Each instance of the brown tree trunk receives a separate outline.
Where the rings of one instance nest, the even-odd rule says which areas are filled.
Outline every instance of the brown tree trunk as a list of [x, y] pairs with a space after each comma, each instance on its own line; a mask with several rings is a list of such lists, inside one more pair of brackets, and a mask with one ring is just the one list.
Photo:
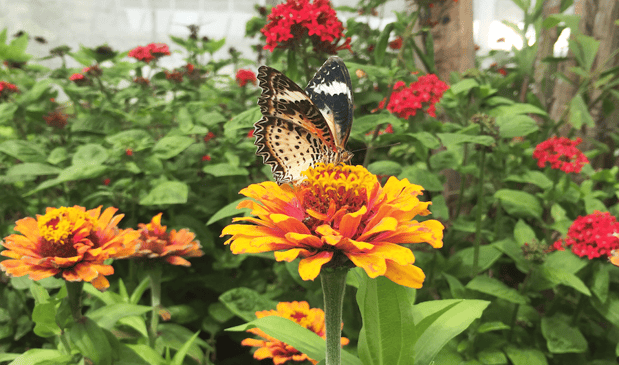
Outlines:
[[453, 1], [437, 2], [431, 10], [430, 17], [431, 24], [437, 24], [431, 30], [434, 42], [434, 49], [435, 63], [439, 78], [443, 80], [447, 80], [451, 71], [462, 72], [475, 66], [475, 53], [473, 37], [473, 7], [472, 0], [461, 0], [456, 2]]
[[[541, 33], [538, 38], [538, 48], [534, 66], [534, 77], [533, 90], [545, 108], [551, 104], [554, 87], [557, 81], [553, 75], [556, 70], [556, 64], [543, 62], [543, 59], [553, 56], [554, 46], [559, 36], [556, 26], [550, 29], [542, 28]], [[544, 2], [542, 13], [544, 19], [553, 14], [558, 14], [560, 11], [561, 0], [551, 0]]]

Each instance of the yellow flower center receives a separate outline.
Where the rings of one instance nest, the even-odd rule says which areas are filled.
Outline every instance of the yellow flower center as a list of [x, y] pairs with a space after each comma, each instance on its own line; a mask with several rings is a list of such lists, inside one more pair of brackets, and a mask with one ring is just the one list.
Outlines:
[[73, 207], [60, 207], [48, 211], [45, 215], [40, 217], [37, 219], [39, 231], [42, 238], [51, 243], [59, 243], [64, 244], [72, 234], [86, 224], [89, 228], [93, 226], [96, 220], [84, 211]]
[[304, 206], [308, 208], [324, 214], [328, 211], [331, 204], [335, 203], [336, 211], [345, 206], [351, 211], [355, 211], [367, 203], [368, 193], [372, 191], [378, 182], [377, 178], [362, 166], [338, 165], [318, 163], [314, 168], [309, 169], [302, 173], [308, 178], [302, 181], [301, 185], [304, 190]]

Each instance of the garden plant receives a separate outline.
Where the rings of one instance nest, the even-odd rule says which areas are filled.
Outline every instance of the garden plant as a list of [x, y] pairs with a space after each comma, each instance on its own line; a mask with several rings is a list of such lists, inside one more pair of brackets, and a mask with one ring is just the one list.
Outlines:
[[[414, 11], [396, 12], [378, 28], [370, 24], [386, 0], [362, 0], [357, 7], [334, 8], [328, 0], [289, 0], [273, 7], [256, 7], [256, 16], [247, 23], [246, 36], [255, 42], [256, 59], [248, 59], [224, 39], [211, 39], [192, 24], [185, 36], [118, 51], [105, 44], [92, 48], [55, 47], [45, 59], [57, 59], [60, 66], [50, 70], [27, 53], [29, 33], [10, 35], [7, 29], [0, 31], [0, 215], [0, 365], [91, 364], [101, 365], [194, 364], [458, 365], [463, 364], [564, 365], [616, 365], [619, 354], [619, 198], [617, 181], [619, 68], [611, 66], [617, 50], [607, 59], [597, 59], [599, 41], [580, 32], [577, 16], [560, 13], [542, 17], [542, 2], [515, 1], [525, 13], [525, 30], [571, 29], [568, 56], [544, 58], [543, 64], [556, 70], [534, 83], [539, 39], [528, 39], [525, 31], [511, 25], [523, 37], [523, 48], [489, 53], [494, 64], [438, 78], [428, 12], [434, 2], [420, 2]], [[264, 139], [277, 138], [264, 123], [298, 123], [305, 127], [294, 130], [323, 147], [342, 147], [335, 162], [319, 154], [290, 180], [271, 172], [293, 168], [265, 152]], [[558, 118], [551, 118], [548, 105], [538, 92], [550, 78], [568, 80], [576, 91]], [[351, 100], [349, 120], [312, 113], [333, 104], [331, 98], [319, 99], [319, 94]], [[171, 55], [168, 41], [181, 48], [185, 64], [173, 70], [161, 67], [160, 60]], [[337, 89], [324, 79], [327, 66], [337, 64]], [[213, 57], [225, 48], [228, 57]]]

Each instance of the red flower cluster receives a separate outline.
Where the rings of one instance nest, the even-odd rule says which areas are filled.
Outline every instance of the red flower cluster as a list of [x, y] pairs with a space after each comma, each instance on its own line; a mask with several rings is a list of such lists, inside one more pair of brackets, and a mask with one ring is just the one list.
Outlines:
[[211, 156], [209, 155], [203, 155], [201, 159], [202, 163], [203, 162], [211, 161]]
[[555, 136], [537, 145], [533, 153], [533, 158], [538, 159], [537, 166], [543, 168], [548, 161], [552, 169], [559, 169], [567, 173], [575, 172], [579, 173], [584, 165], [590, 163], [587, 158], [576, 146], [582, 142], [581, 137], [573, 141], [565, 137], [557, 137]]
[[56, 111], [51, 112], [44, 116], [43, 117], [47, 125], [61, 129], [65, 127], [67, 124], [67, 120], [69, 116], [69, 115], [64, 113], [60, 110], [56, 110]]
[[172, 81], [172, 82], [181, 83], [183, 80], [183, 73], [179, 71], [175, 71], [169, 72], [166, 70], [164, 72], [166, 76], [166, 79]]
[[134, 78], [134, 83], [138, 84], [142, 86], [148, 86], [150, 83], [151, 82], [147, 79], [143, 77], [138, 77]]
[[211, 131], [209, 132], [208, 132], [206, 136], [204, 138], [204, 142], [208, 142], [212, 139], [215, 138], [215, 134]]
[[267, 44], [263, 48], [272, 51], [277, 47], [289, 48], [307, 34], [315, 48], [334, 55], [338, 50], [345, 49], [350, 50], [350, 37], [346, 38], [343, 45], [338, 46], [339, 41], [344, 37], [342, 24], [328, 0], [316, 0], [312, 3], [308, 0], [290, 0], [273, 8], [271, 13], [267, 18], [267, 24], [261, 31], [266, 37]]
[[169, 49], [167, 45], [163, 43], [152, 43], [143, 47], [139, 46], [131, 50], [128, 54], [129, 57], [133, 57], [140, 61], [148, 63], [154, 59], [157, 59], [161, 57], [166, 55], [170, 55]]
[[19, 93], [20, 91], [16, 85], [4, 81], [0, 81], [0, 99], [6, 97], [10, 94], [15, 93]]
[[98, 65], [94, 65], [90, 67], [86, 67], [82, 69], [82, 73], [84, 74], [88, 74], [89, 76], [98, 77], [102, 75], [102, 71], [99, 67]]
[[236, 77], [236, 81], [240, 87], [246, 86], [245, 85], [249, 82], [250, 82], [254, 85], [256, 85], [256, 81], [257, 81], [256, 75], [253, 71], [246, 69], [239, 69], [237, 72]]
[[389, 46], [391, 49], [398, 50], [402, 47], [403, 41], [403, 40], [401, 36], [398, 36], [396, 39], [390, 42], [389, 41]]
[[568, 231], [567, 238], [558, 240], [553, 244], [553, 248], [557, 250], [563, 250], [567, 247], [571, 247], [572, 252], [581, 257], [586, 256], [591, 259], [603, 256], [608, 257], [612, 256], [612, 251], [619, 249], [619, 239], [615, 234], [619, 232], [619, 224], [614, 216], [607, 212], [603, 213], [596, 210], [594, 213], [586, 216], [580, 216], [573, 222]]
[[[443, 94], [450, 86], [438, 79], [437, 75], [431, 74], [419, 77], [418, 81], [411, 83], [407, 88], [405, 83], [401, 81], [395, 83], [387, 108], [391, 112], [397, 115], [401, 118], [406, 118], [416, 115], [417, 110], [422, 108], [425, 104], [429, 103], [429, 107], [426, 111], [431, 117], [436, 117], [436, 110], [435, 105], [441, 98]], [[379, 103], [379, 108], [385, 109], [385, 99]]]

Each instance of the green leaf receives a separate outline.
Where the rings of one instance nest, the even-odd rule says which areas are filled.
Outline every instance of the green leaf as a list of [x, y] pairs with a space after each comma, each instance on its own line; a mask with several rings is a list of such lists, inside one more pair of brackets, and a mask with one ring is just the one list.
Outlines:
[[71, 340], [83, 356], [89, 358], [94, 364], [101, 365], [112, 365], [112, 348], [103, 330], [91, 319], [87, 317], [83, 317], [80, 321], [78, 321], [71, 327], [69, 332]]
[[600, 301], [601, 303], [605, 303], [608, 297], [610, 281], [610, 271], [611, 267], [608, 263], [596, 262], [595, 269], [593, 275], [593, 282], [591, 286], [591, 290]]
[[372, 173], [376, 175], [386, 175], [390, 176], [397, 175], [402, 171], [402, 166], [398, 163], [394, 161], [386, 160], [381, 161], [377, 161], [370, 164], [367, 169]]
[[277, 302], [268, 299], [257, 292], [249, 288], [239, 287], [227, 291], [220, 295], [219, 300], [221, 302], [234, 314], [247, 321], [251, 321], [256, 319], [255, 312], [258, 311], [276, 309]]
[[262, 115], [259, 107], [255, 107], [247, 110], [236, 116], [231, 120], [224, 124], [224, 135], [229, 138], [235, 138], [238, 130], [242, 130], [242, 134], [246, 135], [249, 130], [253, 128], [253, 124], [261, 119]]
[[141, 344], [121, 344], [119, 351], [119, 359], [114, 362], [114, 365], [163, 365], [167, 363], [159, 353], [147, 345]]
[[35, 102], [45, 93], [50, 89], [50, 79], [42, 79], [30, 87], [22, 96], [20, 102], [24, 104], [30, 104]]
[[237, 209], [238, 204], [242, 201], [247, 200], [247, 198], [242, 198], [228, 204], [219, 210], [210, 218], [206, 224], [207, 226], [224, 218], [246, 213], [250, 212], [250, 209], [246, 208]]
[[0, 104], [0, 125], [10, 124], [6, 123], [12, 119], [13, 119], [15, 113], [18, 109], [18, 108], [17, 104], [13, 103], [4, 103]]
[[388, 44], [390, 35], [394, 28], [394, 23], [390, 23], [385, 26], [380, 35], [374, 49], [374, 59], [376, 65], [382, 65]]
[[515, 226], [514, 231], [514, 237], [517, 243], [522, 246], [526, 243], [532, 243], [538, 240], [533, 229], [521, 219], [519, 219]]
[[475, 136], [470, 135], [455, 133], [437, 133], [437, 137], [441, 140], [442, 144], [446, 147], [454, 146], [466, 143], [472, 143], [481, 145], [486, 146], [492, 146], [495, 142], [494, 138], [490, 136], [483, 136], [485, 135]]
[[485, 333], [489, 332], [503, 330], [507, 330], [511, 327], [507, 325], [500, 321], [492, 321], [494, 322], [489, 322], [483, 323], [478, 327], [477, 332], [480, 333]]
[[578, 328], [569, 325], [570, 319], [566, 316], [561, 316], [557, 315], [552, 317], [542, 317], [541, 326], [542, 334], [546, 340], [548, 349], [551, 353], [581, 353], [587, 351], [587, 341]]
[[522, 191], [506, 189], [501, 189], [494, 194], [494, 197], [500, 201], [504, 209], [510, 214], [519, 217], [528, 217], [540, 219], [543, 209], [538, 199], [534, 196], [526, 192]]
[[32, 142], [25, 141], [19, 140], [8, 140], [0, 143], [0, 151], [6, 154], [24, 162], [39, 162], [43, 163], [46, 159], [46, 154], [40, 146]]
[[188, 340], [184, 343], [182, 347], [178, 350], [172, 359], [171, 365], [182, 365], [185, 357], [191, 346], [197, 338], [200, 332], [201, 331], [198, 331]]
[[440, 147], [440, 142], [433, 134], [426, 132], [417, 132], [419, 133], [408, 134], [411, 136], [416, 139], [425, 147], [429, 149], [436, 149]]
[[109, 136], [105, 138], [106, 142], [113, 144], [117, 148], [124, 150], [127, 148], [131, 148], [135, 152], [143, 150], [149, 148], [154, 142], [153, 138], [147, 131], [140, 129], [134, 129], [125, 131]]
[[477, 357], [482, 364], [487, 365], [503, 365], [508, 363], [507, 358], [501, 350], [497, 349], [484, 349], [478, 352]]
[[543, 116], [547, 116], [546, 112], [538, 107], [530, 104], [516, 103], [511, 105], [502, 105], [494, 108], [490, 110], [488, 114], [491, 116], [497, 117], [513, 115], [534, 114], [542, 115]]
[[596, 310], [610, 322], [616, 327], [619, 327], [619, 295], [612, 291], [611, 290], [608, 294], [607, 300], [602, 304], [595, 296], [591, 302], [591, 303]]
[[78, 166], [95, 165], [100, 165], [107, 161], [108, 157], [107, 151], [104, 147], [99, 144], [89, 143], [91, 144], [85, 144], [78, 147], [72, 158], [72, 165]]
[[227, 163], [221, 163], [215, 164], [210, 165], [210, 164], [203, 167], [202, 171], [206, 173], [210, 174], [216, 177], [233, 176], [245, 176], [249, 175], [249, 171], [246, 168], [232, 165]]
[[419, 365], [425, 365], [432, 364], [432, 360], [444, 346], [456, 336], [466, 330], [475, 319], [480, 318], [483, 312], [490, 302], [481, 300], [435, 300], [425, 302], [418, 304], [413, 307], [413, 314], [415, 319], [417, 334], [417, 340], [414, 345], [414, 364]]
[[409, 165], [404, 168], [398, 177], [401, 180], [405, 178], [409, 180], [413, 184], [421, 185], [425, 190], [430, 191], [443, 191], [443, 185], [437, 174], [431, 172], [425, 169], [420, 168], [415, 165]]
[[540, 171], [527, 170], [526, 172], [519, 174], [514, 175], [510, 175], [504, 179], [506, 181], [510, 181], [523, 183], [527, 183], [535, 185], [545, 190], [548, 189], [552, 186], [552, 181], [547, 176], [547, 175]]
[[89, 164], [87, 165], [73, 165], [66, 168], [61, 171], [57, 178], [61, 182], [72, 181], [84, 179], [89, 179], [101, 176], [108, 169], [106, 166]]
[[579, 129], [585, 124], [593, 128], [595, 124], [588, 110], [585, 102], [581, 95], [582, 94], [577, 94], [572, 100], [569, 105], [569, 122], [574, 128]]
[[66, 148], [62, 147], [57, 147], [52, 150], [47, 159], [47, 162], [54, 165], [66, 160], [69, 157]]
[[49, 337], [61, 334], [62, 331], [56, 322], [56, 306], [58, 300], [57, 300], [35, 304], [32, 314], [32, 321], [36, 324], [33, 330], [36, 335], [42, 337]]
[[190, 137], [182, 136], [169, 136], [161, 139], [154, 145], [152, 151], [155, 156], [161, 159], [168, 159], [176, 156], [186, 149], [194, 143], [194, 139]]
[[[592, 37], [581, 34], [576, 36], [578, 43], [577, 51], [574, 53], [579, 53], [581, 56], [576, 58], [582, 61], [581, 66], [587, 71], [591, 70], [594, 61], [601, 42]], [[570, 46], [571, 51], [575, 51], [573, 47]]]
[[164, 181], [155, 186], [147, 195], [140, 199], [139, 205], [152, 205], [175, 204], [186, 204], [188, 197], [189, 187], [186, 183], [178, 181]]
[[514, 365], [549, 365], [544, 354], [542, 351], [535, 349], [528, 349], [518, 348], [514, 346], [508, 346], [504, 348], [504, 350], [508, 357], [513, 364]]
[[539, 130], [537, 122], [527, 115], [503, 115], [496, 118], [496, 123], [499, 128], [499, 133], [500, 137], [505, 138], [522, 137], [535, 132]]
[[516, 304], [525, 304], [529, 301], [527, 297], [519, 293], [516, 289], [508, 287], [506, 284], [496, 279], [485, 276], [477, 276], [465, 286], [468, 289], [474, 290], [500, 298]]
[[369, 132], [373, 131], [376, 127], [381, 125], [397, 123], [398, 119], [391, 114], [387, 114], [383, 112], [383, 113], [365, 115], [361, 117], [355, 119], [352, 128], [353, 133], [355, 133], [361, 136]]
[[[457, 251], [449, 260], [450, 263], [459, 263], [454, 270], [451, 270], [456, 277], [463, 277], [468, 276], [472, 273], [474, 254], [474, 247], [470, 247]], [[494, 245], [484, 245], [479, 248], [479, 258], [478, 267], [480, 272], [484, 271], [487, 269], [503, 255], [503, 252]]]
[[[315, 333], [288, 319], [277, 316], [268, 316], [251, 321], [246, 324], [226, 329], [226, 331], [245, 331], [251, 328], [257, 327], [263, 331], [268, 335], [277, 339], [291, 346], [315, 360], [319, 361], [325, 358], [325, 341]], [[362, 365], [360, 360], [342, 349], [341, 358], [341, 365]]]
[[181, 131], [186, 133], [192, 130], [193, 126], [193, 122], [192, 117], [187, 108], [185, 107], [180, 107], [175, 118], [178, 123], [179, 127]]
[[113, 304], [109, 304], [88, 313], [87, 316], [97, 323], [101, 327], [109, 330], [113, 328], [113, 327], [119, 319], [130, 316], [137, 316], [143, 314], [152, 310], [153, 307], [134, 304], [124, 303], [115, 303]]
[[61, 169], [42, 163], [33, 162], [31, 163], [25, 163], [14, 165], [9, 168], [6, 173], [7, 176], [15, 175], [36, 176], [47, 175], [51, 175], [60, 173]]
[[410, 344], [415, 335], [415, 329], [411, 309], [414, 302], [415, 290], [399, 285], [384, 277], [380, 276], [374, 279], [370, 279], [364, 274], [356, 271], [360, 285], [357, 294], [357, 302], [361, 313], [363, 324], [359, 338], [358, 352], [361, 359], [365, 365], [383, 364], [404, 365], [408, 364], [412, 356]]
[[17, 357], [8, 365], [52, 365], [73, 364], [73, 357], [58, 350], [46, 349], [34, 349], [30, 349]]
[[455, 84], [450, 86], [449, 92], [453, 92], [454, 94], [458, 94], [463, 92], [467, 92], [471, 89], [479, 86], [478, 82], [476, 80], [472, 79], [465, 79]]
[[[544, 289], [553, 287], [560, 284], [571, 287], [583, 294], [587, 296], [591, 296], [591, 292], [581, 279], [569, 272], [560, 268], [554, 267], [549, 267], [546, 263], [541, 266], [532, 278], [532, 284], [536, 284], [538, 289]], [[544, 279], [552, 285], [537, 284], [537, 277], [536, 275], [540, 275], [542, 279]]]

